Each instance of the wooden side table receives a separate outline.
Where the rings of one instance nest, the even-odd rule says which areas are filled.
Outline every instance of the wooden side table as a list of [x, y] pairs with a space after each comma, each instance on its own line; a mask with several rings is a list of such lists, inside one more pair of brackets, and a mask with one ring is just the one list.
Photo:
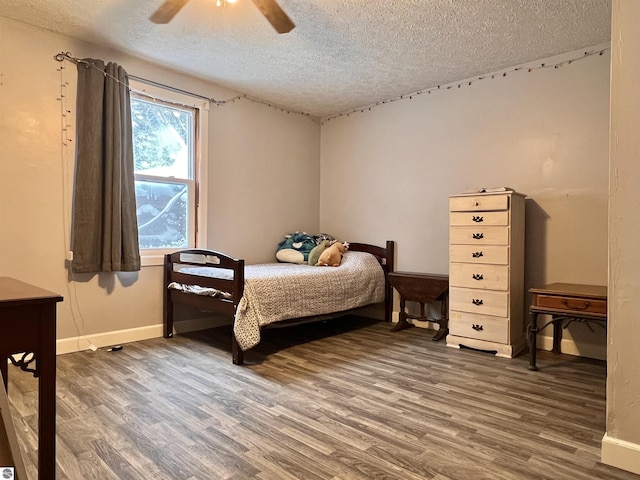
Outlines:
[[[440, 340], [448, 334], [448, 305], [449, 275], [409, 272], [391, 272], [388, 276], [389, 283], [397, 290], [400, 296], [400, 310], [398, 323], [390, 331], [395, 332], [415, 326], [406, 319], [413, 319], [419, 321], [431, 321], [439, 324], [439, 329], [431, 340], [436, 341]], [[429, 318], [425, 312], [425, 305], [441, 300], [441, 319]], [[406, 312], [406, 301], [413, 301], [420, 304], [420, 315], [414, 315]]]
[[[7, 387], [7, 359], [24, 371], [33, 373], [38, 379], [39, 388], [38, 409], [38, 478], [46, 480], [55, 479], [56, 369], [56, 304], [63, 300], [62, 296], [9, 277], [0, 277], [0, 363], [0, 373], [3, 377], [5, 391]], [[15, 360], [12, 355], [24, 353], [19, 360]], [[36, 364], [34, 369], [32, 364], [35, 359]]]
[[[536, 361], [537, 333], [549, 325], [553, 324], [553, 340], [552, 353], [561, 353], [562, 328], [566, 328], [571, 322], [598, 322], [606, 328], [607, 312], [607, 286], [601, 286], [559, 283], [553, 283], [540, 288], [532, 288], [528, 291], [533, 294], [532, 303], [529, 309], [530, 315], [530, 323], [528, 327], [528, 333], [530, 341], [530, 370], [537, 370]], [[551, 315], [551, 320], [542, 326], [538, 328], [538, 317], [542, 314]]]

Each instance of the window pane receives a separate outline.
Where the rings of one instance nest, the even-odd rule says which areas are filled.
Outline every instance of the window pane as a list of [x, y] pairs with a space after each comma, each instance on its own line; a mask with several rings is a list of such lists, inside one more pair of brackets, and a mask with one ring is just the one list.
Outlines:
[[194, 116], [192, 111], [157, 103], [131, 98], [133, 144], [134, 150], [135, 173], [158, 176], [164, 176], [188, 179], [192, 179], [191, 158], [193, 147], [192, 137]]
[[188, 183], [173, 183], [157, 181], [142, 181], [136, 180], [135, 185], [136, 190], [137, 212], [140, 248], [184, 248], [188, 247], [189, 206]]

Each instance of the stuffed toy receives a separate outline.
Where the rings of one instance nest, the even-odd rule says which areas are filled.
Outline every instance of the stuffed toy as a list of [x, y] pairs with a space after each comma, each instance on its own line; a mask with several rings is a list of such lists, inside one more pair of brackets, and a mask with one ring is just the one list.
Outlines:
[[308, 260], [308, 264], [315, 267], [317, 263], [322, 252], [330, 245], [331, 241], [327, 239], [320, 242], [317, 246], [312, 249], [309, 255]]
[[344, 253], [348, 248], [348, 242], [341, 243], [336, 241], [329, 246], [321, 253], [316, 266], [329, 266], [336, 267], [340, 266]]
[[327, 240], [328, 244], [332, 243], [336, 241], [336, 238], [329, 234], [324, 233], [320, 233], [315, 235], [314, 234], [314, 239], [318, 245], [322, 243], [323, 241]]
[[309, 255], [312, 249], [316, 246], [316, 242], [313, 237], [303, 232], [294, 232], [296, 233], [286, 234], [284, 239], [279, 243], [275, 258], [280, 262], [302, 264], [308, 262]]

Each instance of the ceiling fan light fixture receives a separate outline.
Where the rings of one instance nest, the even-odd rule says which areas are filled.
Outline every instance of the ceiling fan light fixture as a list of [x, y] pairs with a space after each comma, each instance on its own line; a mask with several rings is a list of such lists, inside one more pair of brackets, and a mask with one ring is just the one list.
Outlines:
[[[277, 32], [281, 34], [288, 33], [296, 26], [278, 4], [276, 0], [251, 0], [254, 4]], [[162, 4], [153, 12], [149, 19], [156, 24], [167, 24], [184, 6], [190, 0], [164, 0]], [[217, 7], [226, 7], [226, 3], [233, 3], [237, 0], [215, 0]]]

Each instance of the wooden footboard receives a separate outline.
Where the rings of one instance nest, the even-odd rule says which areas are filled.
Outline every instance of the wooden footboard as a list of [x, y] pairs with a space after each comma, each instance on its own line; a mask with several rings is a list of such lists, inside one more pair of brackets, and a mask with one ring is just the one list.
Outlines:
[[[244, 291], [245, 271], [244, 273], [245, 262], [216, 251], [203, 249], [189, 249], [165, 255], [164, 269], [163, 296], [164, 305], [163, 314], [163, 336], [170, 339], [173, 335], [174, 321], [174, 304], [178, 303], [215, 313], [227, 315], [234, 319], [236, 310]], [[385, 321], [391, 322], [393, 303], [393, 290], [387, 278], [389, 272], [394, 271], [395, 245], [393, 241], [387, 241], [385, 247], [381, 247], [362, 243], [350, 243], [349, 250], [370, 253], [377, 258], [385, 273]], [[195, 286], [214, 290], [220, 294], [216, 296], [205, 296], [174, 289], [169, 287], [172, 282], [185, 286]], [[220, 273], [214, 277], [187, 274], [179, 271], [186, 267], [209, 267]], [[232, 356], [234, 364], [242, 365], [244, 353], [239, 346], [234, 335], [232, 333]]]
[[[234, 316], [238, 301], [242, 297], [244, 286], [244, 260], [236, 259], [212, 250], [192, 249], [165, 255], [164, 270], [164, 337], [169, 338], [173, 336], [173, 303], [179, 303], [216, 313]], [[168, 288], [172, 282], [187, 285], [196, 284], [201, 287], [216, 289], [230, 296], [211, 297], [193, 294]], [[207, 277], [181, 273], [181, 269], [187, 267], [208, 267], [219, 269], [221, 278]]]

